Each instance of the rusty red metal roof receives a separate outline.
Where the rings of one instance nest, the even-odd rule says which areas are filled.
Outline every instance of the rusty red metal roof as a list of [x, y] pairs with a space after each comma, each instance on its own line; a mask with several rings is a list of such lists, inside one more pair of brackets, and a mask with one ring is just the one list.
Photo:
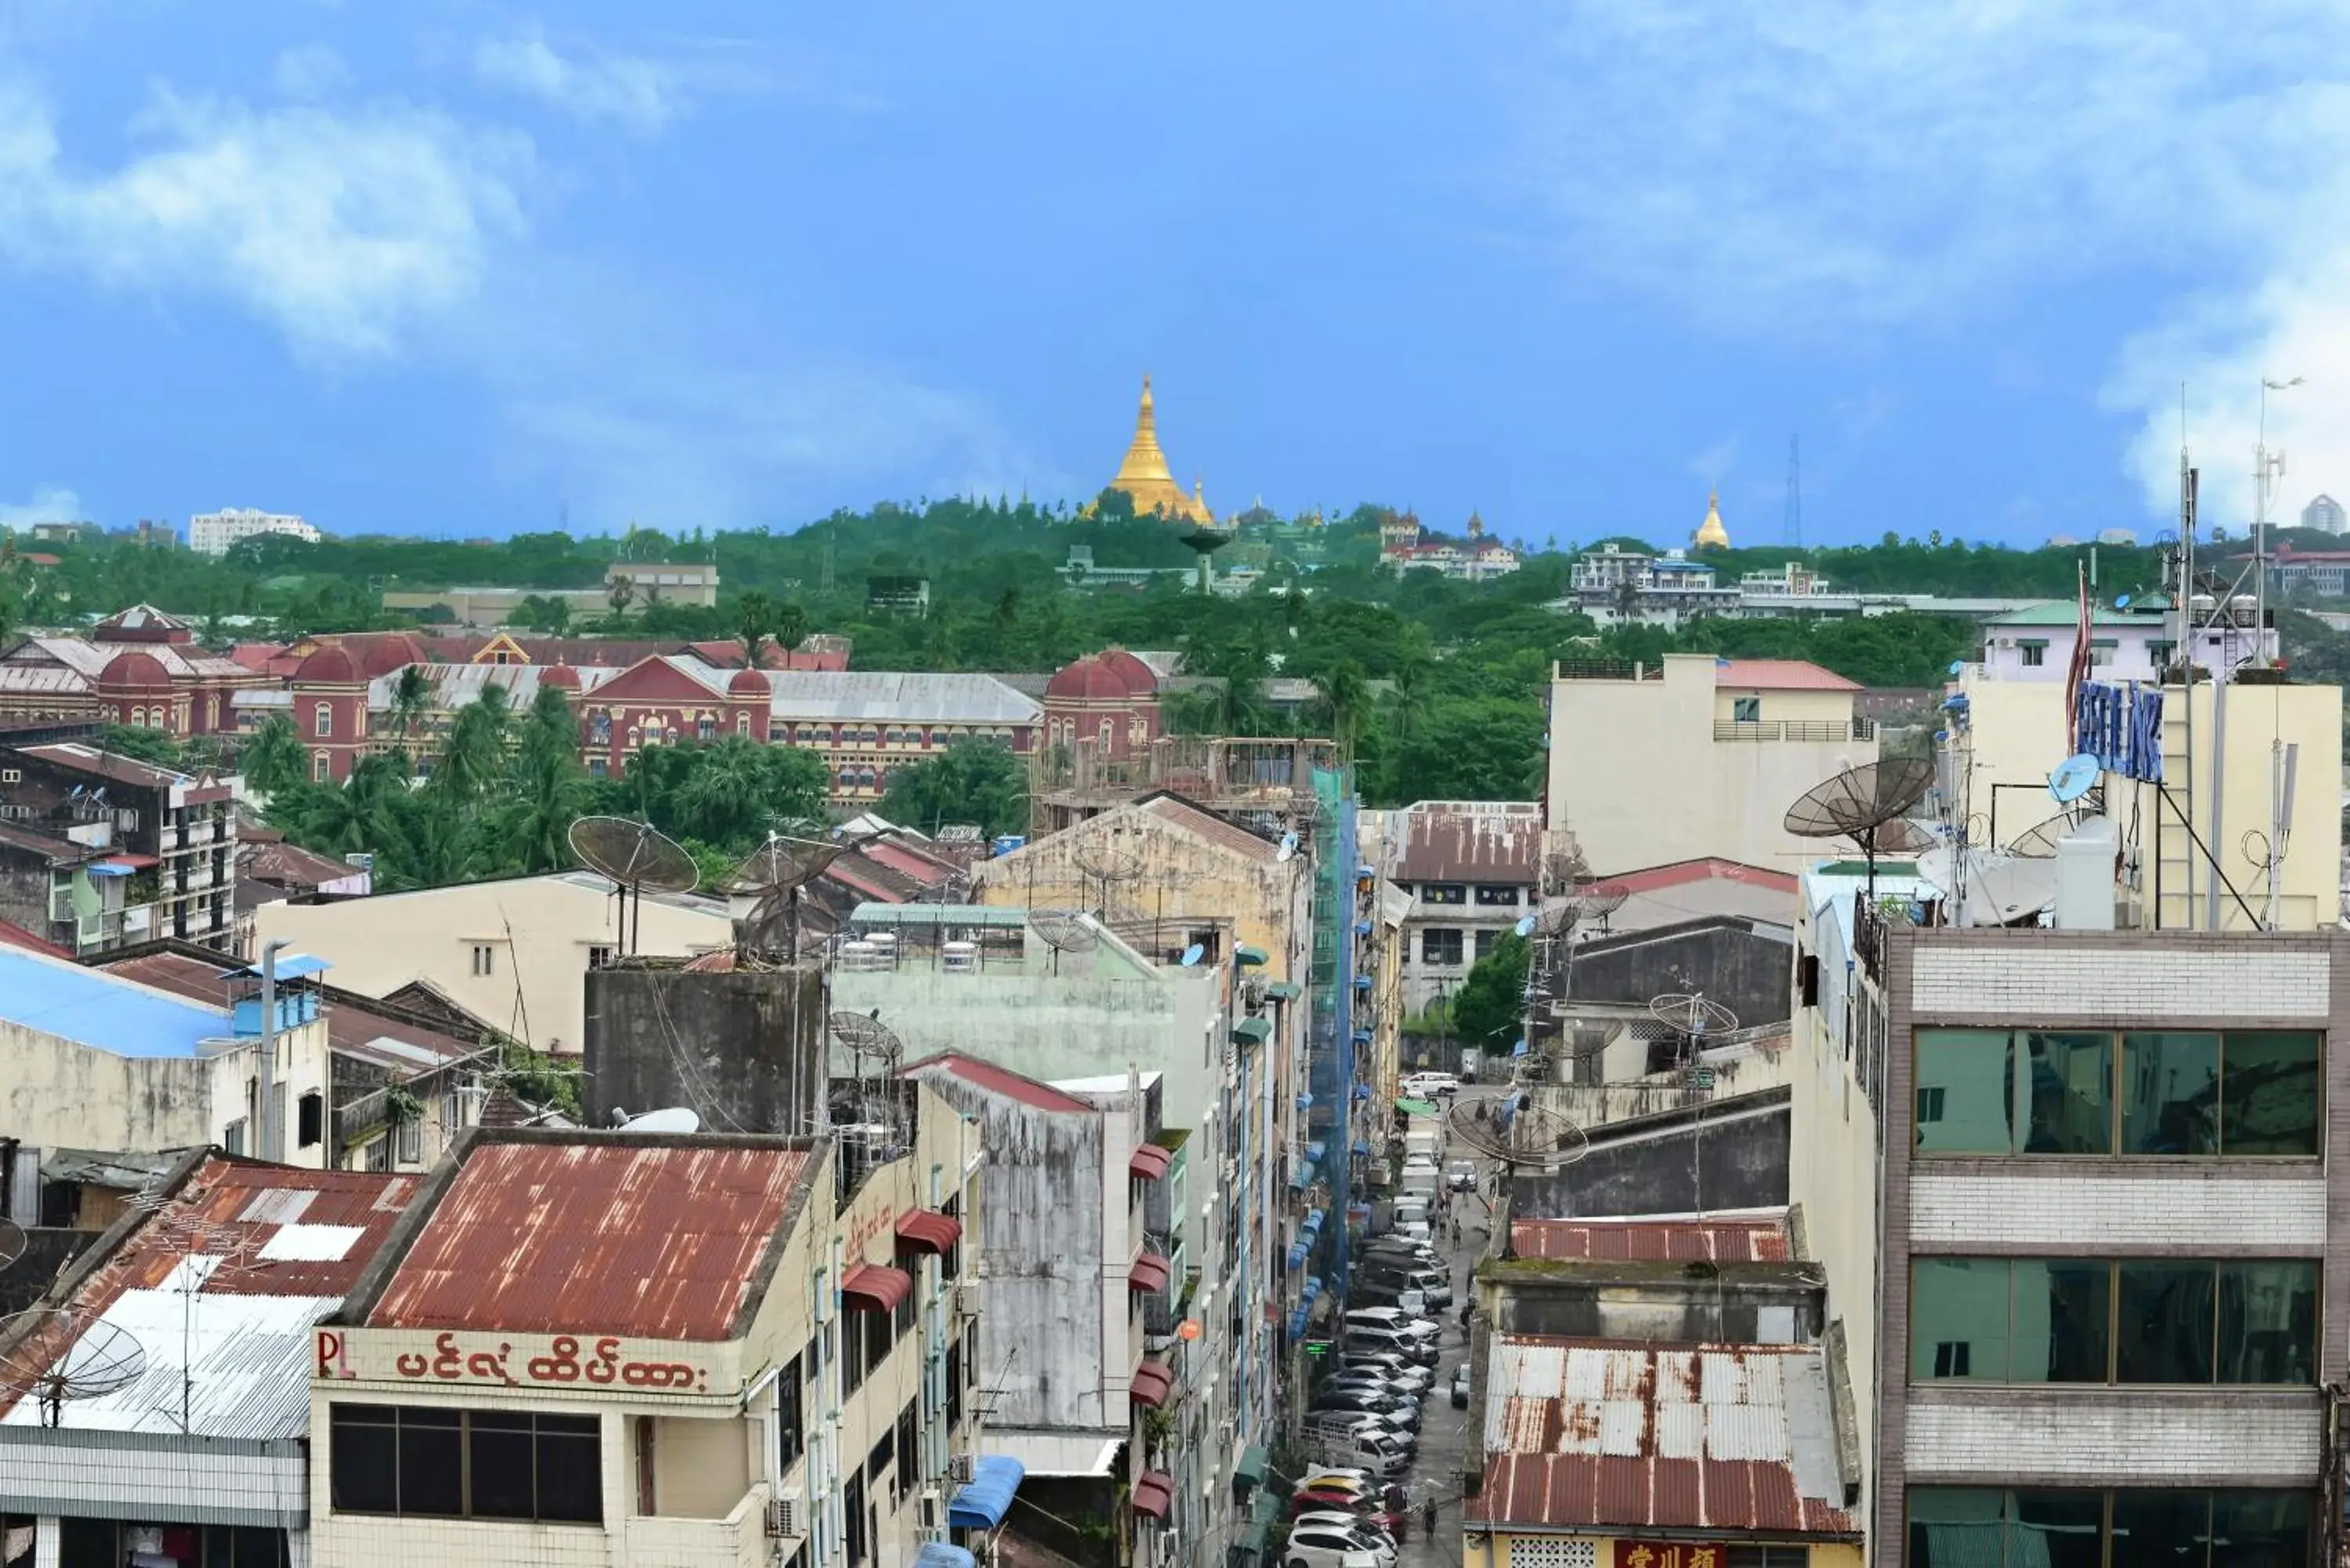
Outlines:
[[1658, 1345], [1505, 1335], [1492, 1340], [1484, 1419], [1484, 1485], [1463, 1507], [1467, 1521], [1498, 1528], [1747, 1531], [1858, 1538], [1858, 1521], [1841, 1507], [1843, 1490], [1825, 1359], [1817, 1347], [1796, 1345]]
[[1512, 1223], [1512, 1249], [1519, 1258], [1549, 1260], [1630, 1261], [1786, 1262], [1791, 1256], [1781, 1216], [1766, 1218], [1680, 1221], [1539, 1219], [1520, 1220]]
[[1417, 810], [1406, 815], [1406, 834], [1392, 875], [1401, 882], [1475, 882], [1492, 884], [1531, 884], [1538, 878], [1544, 833], [1541, 818]]
[[1764, 887], [1793, 894], [1798, 888], [1797, 878], [1792, 874], [1719, 857], [1700, 857], [1614, 874], [1603, 878], [1604, 882], [1637, 894], [1698, 882], [1716, 879]]
[[811, 1155], [801, 1147], [536, 1140], [477, 1144], [447, 1188], [367, 1316], [369, 1326], [617, 1334], [712, 1343], [729, 1338], [798, 1186], [811, 1175]]

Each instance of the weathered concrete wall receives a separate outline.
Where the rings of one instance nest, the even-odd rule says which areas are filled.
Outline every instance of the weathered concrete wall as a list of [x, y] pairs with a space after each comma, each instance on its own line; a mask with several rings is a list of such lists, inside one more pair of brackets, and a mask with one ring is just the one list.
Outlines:
[[99, 1238], [99, 1231], [26, 1227], [26, 1250], [16, 1263], [0, 1269], [0, 1317], [29, 1308], [74, 1259]]
[[[43, 1147], [153, 1152], [224, 1141], [230, 1123], [249, 1117], [249, 1087], [257, 1071], [257, 1057], [250, 1047], [213, 1057], [125, 1057], [11, 1022], [0, 1022], [0, 1135]], [[283, 1085], [286, 1122], [284, 1156], [286, 1162], [317, 1168], [325, 1164], [326, 1144], [297, 1147], [296, 1107], [303, 1094], [327, 1091], [328, 1062], [324, 1024], [318, 1023], [281, 1037], [278, 1081]], [[258, 1127], [247, 1126], [245, 1149], [257, 1152]]]
[[1499, 1331], [1513, 1334], [1690, 1344], [1814, 1343], [1825, 1330], [1825, 1276], [1818, 1265], [1719, 1267], [1703, 1262], [1605, 1268], [1537, 1262], [1494, 1265], [1494, 1291], [1482, 1292]]
[[590, 1125], [608, 1126], [619, 1108], [632, 1115], [670, 1106], [691, 1106], [708, 1129], [805, 1135], [816, 1127], [826, 1091], [824, 978], [812, 966], [793, 970], [701, 972], [625, 961], [587, 974], [586, 1105]]
[[1128, 1366], [1105, 1364], [1111, 1338], [1105, 1317], [1103, 1118], [1101, 1115], [1047, 1111], [981, 1088], [950, 1072], [932, 1069], [919, 1075], [947, 1102], [977, 1120], [985, 1159], [981, 1175], [980, 1267], [986, 1304], [979, 1321], [981, 1385], [1002, 1392], [988, 1420], [1005, 1428], [1123, 1428]]
[[1683, 1213], [1783, 1206], [1788, 1199], [1790, 1112], [1783, 1099], [1767, 1109], [1711, 1119], [1678, 1119], [1659, 1128], [1596, 1145], [1583, 1159], [1555, 1171], [1518, 1176], [1513, 1184], [1513, 1212], [1528, 1216], [1584, 1217]]
[[1699, 992], [1729, 1007], [1743, 1028], [1788, 1020], [1793, 950], [1791, 929], [1761, 922], [1722, 921], [1585, 943], [1575, 954], [1571, 993], [1575, 1001], [1645, 1005], [1661, 994]]

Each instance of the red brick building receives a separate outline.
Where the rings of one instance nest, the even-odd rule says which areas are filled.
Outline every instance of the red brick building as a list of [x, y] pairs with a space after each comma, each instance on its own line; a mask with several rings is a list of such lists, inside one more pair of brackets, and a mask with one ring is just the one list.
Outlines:
[[1159, 676], [1142, 659], [1122, 649], [1114, 648], [1076, 660], [1055, 674], [1046, 688], [1044, 705], [1047, 745], [1074, 749], [1080, 741], [1090, 742], [1097, 757], [1122, 758], [1145, 754], [1162, 732]]
[[143, 604], [124, 610], [95, 626], [86, 637], [33, 636], [0, 657], [0, 715], [38, 719], [82, 719], [161, 730], [178, 738], [233, 732], [238, 727], [233, 695], [244, 688], [271, 683], [271, 678], [201, 649], [190, 624]]

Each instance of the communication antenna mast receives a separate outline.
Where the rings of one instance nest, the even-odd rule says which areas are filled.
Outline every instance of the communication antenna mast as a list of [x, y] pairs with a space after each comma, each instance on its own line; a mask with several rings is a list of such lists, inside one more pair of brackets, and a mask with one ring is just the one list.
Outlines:
[[1800, 472], [1799, 434], [1791, 434], [1783, 524], [1783, 541], [1790, 548], [1802, 548], [1802, 511]]
[[120, 1327], [71, 1307], [35, 1308], [0, 1320], [0, 1392], [36, 1400], [42, 1428], [60, 1427], [64, 1405], [104, 1397], [135, 1384], [147, 1370], [147, 1356], [136, 1339]]
[[1867, 862], [1867, 896], [1874, 904], [1877, 860], [1881, 854], [1896, 852], [1895, 845], [1907, 842], [1914, 828], [1904, 822], [1900, 832], [1887, 831], [1922, 800], [1935, 779], [1935, 764], [1928, 758], [1895, 758], [1848, 768], [1808, 791], [1788, 808], [1783, 820], [1785, 830], [1798, 836], [1822, 838], [1844, 837], [1853, 842]]
[[767, 840], [735, 867], [727, 884], [729, 889], [756, 894], [756, 901], [737, 929], [737, 952], [745, 959], [796, 963], [798, 956], [803, 889], [852, 845], [789, 837], [771, 831]]
[[840, 1145], [840, 1156], [853, 1179], [860, 1179], [864, 1171], [894, 1158], [905, 1144], [903, 1114], [895, 1089], [896, 1074], [905, 1050], [899, 1036], [878, 1020], [878, 1008], [873, 1014], [837, 1010], [828, 1015], [827, 1027], [833, 1041], [849, 1052], [852, 1104], [833, 1119]]
[[1074, 911], [1042, 910], [1031, 912], [1029, 926], [1053, 951], [1052, 972], [1058, 975], [1061, 953], [1088, 951], [1098, 946], [1098, 931], [1081, 913]]
[[570, 847], [583, 864], [612, 882], [619, 898], [619, 945], [624, 956], [637, 953], [641, 919], [640, 899], [644, 891], [688, 893], [699, 884], [699, 867], [691, 856], [678, 844], [646, 823], [613, 816], [583, 816], [573, 823], [567, 836]]

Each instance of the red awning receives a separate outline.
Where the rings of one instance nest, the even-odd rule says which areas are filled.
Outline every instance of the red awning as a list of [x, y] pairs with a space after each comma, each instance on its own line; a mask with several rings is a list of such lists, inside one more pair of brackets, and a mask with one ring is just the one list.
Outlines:
[[865, 1264], [851, 1270], [841, 1284], [842, 1305], [846, 1309], [890, 1313], [912, 1293], [912, 1281], [906, 1272], [889, 1266]]
[[1128, 1282], [1130, 1292], [1155, 1293], [1165, 1289], [1170, 1277], [1170, 1265], [1165, 1257], [1146, 1253], [1138, 1257], [1131, 1267]]
[[912, 1210], [900, 1214], [896, 1225], [896, 1235], [901, 1243], [914, 1250], [943, 1253], [957, 1244], [962, 1230], [957, 1220], [939, 1211], [929, 1210]]
[[1160, 1471], [1148, 1471], [1136, 1481], [1131, 1496], [1132, 1505], [1136, 1513], [1154, 1519], [1164, 1518], [1171, 1505], [1174, 1483], [1170, 1475]]
[[1146, 1360], [1139, 1366], [1129, 1386], [1130, 1397], [1135, 1402], [1149, 1407], [1156, 1407], [1163, 1403], [1171, 1388], [1172, 1379], [1170, 1370], [1163, 1366]]
[[1155, 1145], [1145, 1143], [1136, 1148], [1129, 1161], [1129, 1171], [1133, 1176], [1154, 1180], [1163, 1179], [1171, 1164], [1171, 1157], [1169, 1151]]

